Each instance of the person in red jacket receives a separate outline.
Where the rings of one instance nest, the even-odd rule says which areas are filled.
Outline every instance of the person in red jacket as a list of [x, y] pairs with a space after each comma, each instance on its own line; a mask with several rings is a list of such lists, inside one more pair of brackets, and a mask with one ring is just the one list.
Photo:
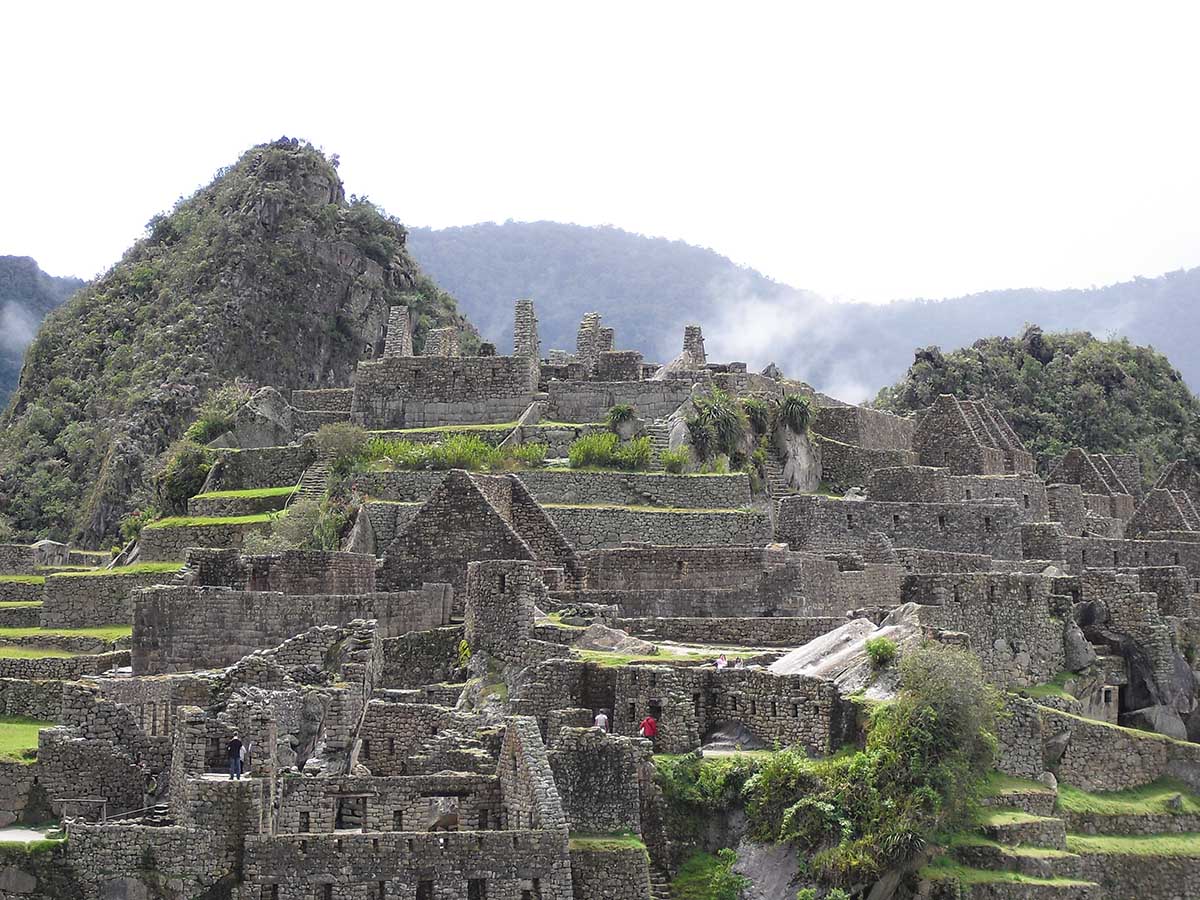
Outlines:
[[657, 720], [651, 715], [647, 715], [640, 724], [639, 729], [639, 735], [654, 742], [658, 728]]

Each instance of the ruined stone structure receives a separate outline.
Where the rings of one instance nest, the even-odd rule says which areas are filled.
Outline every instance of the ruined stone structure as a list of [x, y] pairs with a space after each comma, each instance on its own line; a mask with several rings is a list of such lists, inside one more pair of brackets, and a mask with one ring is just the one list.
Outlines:
[[[232, 897], [257, 900], [534, 900], [654, 900], [682, 860], [653, 763], [654, 753], [707, 752], [729, 740], [826, 756], [861, 738], [856, 689], [810, 668], [788, 669], [789, 654], [898, 620], [913, 638], [970, 648], [1009, 708], [999, 727], [998, 771], [1029, 782], [1003, 796], [1009, 813], [953, 858], [978, 877], [952, 886], [931, 876], [921, 897], [1191, 897], [1200, 883], [1200, 858], [1172, 854], [1156, 870], [1143, 857], [1065, 852], [1067, 836], [1200, 831], [1200, 814], [1111, 816], [1056, 807], [1056, 784], [1089, 791], [1141, 787], [1169, 777], [1200, 790], [1200, 716], [1195, 665], [1200, 639], [1200, 474], [1180, 461], [1146, 489], [1136, 458], [1070, 450], [1041, 476], [1007, 422], [985, 402], [944, 396], [910, 420], [840, 403], [779, 374], [708, 360], [699, 327], [686, 327], [681, 355], [661, 367], [620, 349], [597, 313], [584, 317], [574, 353], [541, 352], [532, 301], [517, 303], [512, 354], [463, 357], [453, 329], [434, 330], [416, 357], [408, 308], [392, 307], [382, 353], [361, 363], [351, 386], [268, 396], [239, 416], [238, 445], [222, 447], [188, 518], [152, 524], [114, 562], [50, 544], [0, 547], [0, 624], [20, 627], [0, 654], [0, 711], [43, 721], [34, 763], [0, 763], [0, 819], [6, 824], [62, 819], [68, 840], [5, 865], [0, 897]], [[651, 440], [657, 469], [633, 472], [541, 467], [490, 473], [369, 468], [345, 482], [356, 513], [337, 550], [249, 551], [298, 497], [322, 497], [331, 476], [310, 432], [339, 421], [425, 444], [465, 430], [495, 448], [542, 442], [552, 458], [597, 430], [614, 404], [634, 407], [633, 432]], [[665, 474], [658, 453], [690, 444], [686, 421], [695, 392], [716, 388], [773, 403], [798, 392], [813, 402], [812, 434], [774, 445], [760, 469], [722, 474]], [[227, 747], [236, 734], [247, 749], [244, 779], [230, 780]], [[785, 474], [803, 464], [821, 493], [803, 493]], [[133, 628], [117, 639], [73, 628]], [[1014, 865], [1038, 883], [1008, 879]], [[719, 653], [745, 664], [719, 669]]]

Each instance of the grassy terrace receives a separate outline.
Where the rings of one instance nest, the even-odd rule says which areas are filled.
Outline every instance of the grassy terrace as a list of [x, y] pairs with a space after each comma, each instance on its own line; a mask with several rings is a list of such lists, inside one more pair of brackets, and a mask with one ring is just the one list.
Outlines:
[[156, 529], [176, 527], [203, 527], [212, 526], [265, 524], [287, 515], [285, 511], [240, 516], [218, 517], [186, 516], [168, 517], [146, 525], [144, 529]]
[[569, 844], [570, 850], [582, 850], [608, 852], [627, 850], [640, 850], [646, 853], [646, 847], [643, 841], [638, 835], [628, 832], [596, 834], [586, 833], [571, 833]]
[[518, 424], [514, 421], [509, 423], [489, 424], [468, 424], [398, 429], [386, 429], [367, 431], [371, 436], [384, 435], [423, 434], [473, 432], [512, 431]]
[[977, 869], [959, 864], [948, 857], [939, 857], [919, 871], [920, 877], [931, 880], [953, 880], [965, 885], [980, 884], [1019, 884], [1058, 887], [1075, 887], [1094, 886], [1092, 882], [1063, 878], [1040, 878], [1009, 871]]
[[0, 627], [0, 641], [9, 640], [17, 640], [47, 636], [58, 637], [84, 637], [107, 641], [114, 641], [132, 636], [132, 626], [115, 625], [83, 628], [51, 628], [45, 629], [38, 627]]
[[38, 744], [38, 731], [43, 728], [53, 727], [56, 723], [17, 716], [0, 716], [0, 760], [30, 763], [34, 761]]
[[691, 649], [680, 652], [665, 651], [653, 654], [623, 654], [612, 651], [594, 650], [575, 650], [571, 651], [576, 657], [586, 662], [593, 662], [605, 667], [622, 666], [639, 663], [656, 663], [665, 665], [679, 663], [701, 663], [711, 661], [722, 653], [731, 654], [729, 648], [710, 650], [695, 650]]
[[299, 490], [297, 485], [290, 486], [250, 489], [215, 491], [197, 495], [190, 499], [206, 500], [217, 499], [255, 499], [288, 496]]
[[1166, 834], [1125, 836], [1103, 835], [1067, 835], [1067, 849], [1075, 854], [1140, 856], [1151, 857], [1183, 857], [1200, 858], [1200, 833], [1172, 833]]
[[89, 569], [81, 571], [60, 572], [49, 577], [55, 578], [86, 577], [102, 577], [120, 575], [164, 574], [172, 574], [177, 572], [182, 568], [182, 564], [177, 562], [148, 562], [105, 569]]
[[33, 584], [41, 585], [45, 583], [45, 575], [0, 575], [0, 583], [10, 583]]
[[1034, 792], [1048, 794], [1052, 793], [1050, 788], [1038, 781], [1006, 775], [997, 771], [991, 771], [985, 781], [981, 790], [984, 797], [1001, 797], [1006, 794]]
[[10, 645], [0, 644], [0, 659], [35, 659], [58, 658], [71, 658], [76, 656], [85, 655], [78, 652], [63, 650], [57, 648], [26, 645]]
[[[1200, 814], [1200, 795], [1195, 794], [1184, 782], [1173, 779], [1165, 778], [1140, 787], [1116, 792], [1087, 792], [1063, 783], [1059, 784], [1058, 808], [1064, 812], [1102, 816], [1139, 815], [1154, 814], [1159, 815]], [[1177, 797], [1179, 802], [1178, 809], [1172, 809], [1171, 804]]]
[[0, 609], [8, 609], [23, 608], [40, 607], [44, 604], [39, 600], [31, 600], [27, 601], [0, 601]]
[[1020, 690], [1020, 694], [1036, 700], [1051, 697], [1073, 700], [1078, 699], [1065, 690], [1066, 683], [1074, 677], [1071, 672], [1063, 671], [1050, 681], [1045, 683], [1028, 687]]

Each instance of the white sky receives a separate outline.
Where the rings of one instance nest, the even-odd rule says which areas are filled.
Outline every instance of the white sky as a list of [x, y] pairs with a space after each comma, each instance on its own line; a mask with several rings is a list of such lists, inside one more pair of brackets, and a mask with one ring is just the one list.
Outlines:
[[2, 13], [0, 253], [31, 254], [52, 274], [94, 275], [116, 260], [152, 215], [201, 185], [252, 145], [287, 133], [340, 154], [348, 191], [367, 195], [408, 224], [441, 226], [507, 219], [602, 223], [705, 245], [783, 281], [837, 298], [877, 301], [908, 296], [948, 296], [991, 288], [1087, 286], [1199, 264], [1200, 156], [1198, 4], [1073, 2], [836, 3], [573, 2], [277, 3], [159, 3], [9, 3]]

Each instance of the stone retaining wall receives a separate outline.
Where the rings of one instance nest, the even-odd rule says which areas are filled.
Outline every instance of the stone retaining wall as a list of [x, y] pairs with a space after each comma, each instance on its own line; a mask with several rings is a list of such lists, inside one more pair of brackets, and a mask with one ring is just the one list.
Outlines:
[[204, 487], [205, 491], [257, 489], [296, 485], [304, 471], [316, 458], [316, 451], [311, 447], [298, 444], [280, 447], [255, 448], [242, 450], [228, 449], [216, 449], [216, 460]]
[[133, 619], [132, 592], [136, 589], [162, 583], [170, 583], [174, 577], [171, 573], [70, 575], [48, 577], [45, 584], [45, 598], [40, 611], [40, 626], [46, 628], [69, 628], [111, 625], [129, 625]]
[[31, 574], [37, 565], [36, 552], [32, 546], [15, 544], [0, 544], [0, 575], [11, 574]]
[[876, 410], [855, 406], [836, 406], [832, 407], [816, 407], [812, 428], [819, 434], [840, 442], [870, 449], [911, 451], [915, 426], [915, 421]]
[[578, 549], [616, 547], [627, 541], [671, 545], [764, 545], [772, 541], [770, 521], [767, 516], [756, 512], [731, 511], [679, 512], [655, 512], [616, 507], [586, 507], [546, 506], [545, 511], [569, 542]]
[[0, 602], [41, 602], [43, 598], [44, 585], [40, 583], [35, 583], [8, 581], [0, 581]]
[[878, 449], [862, 447], [838, 441], [813, 433], [814, 444], [819, 448], [821, 463], [821, 481], [834, 491], [843, 492], [854, 486], [865, 487], [870, 481], [872, 473], [878, 469], [917, 464], [917, 454], [909, 450]]
[[201, 587], [152, 587], [134, 593], [133, 667], [136, 674], [152, 674], [229, 666], [254, 651], [275, 647], [316, 625], [344, 625], [356, 619], [377, 620], [385, 637], [447, 625], [452, 605], [450, 590], [444, 585], [429, 585], [419, 590], [391, 593], [290, 596], [273, 592], [253, 592]]
[[845, 616], [832, 617], [774, 617], [766, 618], [720, 617], [657, 617], [618, 619], [615, 626], [649, 640], [751, 646], [799, 647], [847, 623]]
[[187, 503], [188, 514], [192, 516], [215, 517], [223, 517], [251, 515], [284, 509], [291, 495], [287, 494], [277, 494], [263, 497], [247, 497], [243, 496], [225, 497], [211, 497], [199, 496], [189, 499]]
[[376, 590], [376, 558], [370, 554], [307, 550], [289, 550], [268, 554], [244, 554], [234, 549], [193, 548], [187, 551], [185, 575], [190, 583], [200, 586], [226, 587], [246, 591], [277, 591], [293, 595], [324, 594], [354, 594], [371, 593]]
[[184, 561], [188, 548], [240, 548], [245, 535], [252, 531], [269, 531], [271, 522], [254, 522], [245, 524], [231, 523], [208, 525], [183, 525], [160, 527], [148, 526], [142, 530], [139, 540], [139, 560], [144, 561]]
[[129, 665], [131, 654], [127, 651], [116, 651], [108, 653], [67, 657], [17, 658], [0, 658], [0, 679], [65, 680], [77, 680], [83, 676], [101, 674], [113, 668]]
[[625, 403], [633, 406], [638, 417], [647, 420], [666, 418], [691, 396], [692, 384], [690, 380], [603, 382], [551, 380], [547, 386], [550, 409], [548, 417], [560, 422], [586, 423], [603, 421], [609, 408], [618, 403]]
[[62, 682], [58, 680], [11, 678], [0, 678], [0, 715], [11, 716], [21, 716], [51, 722], [61, 721], [62, 712]]
[[627, 848], [599, 850], [573, 847], [570, 851], [571, 876], [574, 900], [648, 900], [652, 897], [649, 876], [649, 862], [646, 850], [641, 848]]

